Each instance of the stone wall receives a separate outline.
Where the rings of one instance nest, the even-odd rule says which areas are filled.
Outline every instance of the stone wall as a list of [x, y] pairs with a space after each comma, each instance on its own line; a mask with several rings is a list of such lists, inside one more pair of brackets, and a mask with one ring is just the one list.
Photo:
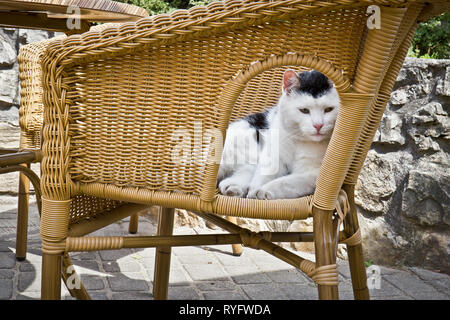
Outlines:
[[450, 273], [450, 197], [449, 155], [450, 121], [448, 115], [450, 103], [450, 60], [429, 60], [407, 58], [399, 75], [386, 110], [361, 174], [356, 188], [357, 194], [356, 201], [358, 205], [363, 229], [366, 256], [381, 264], [417, 265]]
[[[448, 116], [450, 97], [450, 60], [433, 60], [407, 59], [399, 75], [393, 93], [356, 187], [356, 200], [360, 214], [360, 222], [364, 239], [365, 258], [377, 264], [418, 266], [450, 273], [449, 244], [450, 227], [449, 136], [450, 124]], [[18, 115], [19, 93], [17, 54], [21, 45], [51, 37], [54, 33], [28, 30], [0, 29], [0, 147], [18, 147], [19, 136]], [[240, 219], [240, 223], [256, 231], [263, 230], [312, 230], [311, 220], [293, 222], [250, 220]], [[16, 195], [17, 191], [17, 174], [0, 175], [0, 194]], [[186, 224], [198, 227], [212, 227], [191, 216], [182, 210], [178, 210], [178, 224]], [[310, 244], [295, 244], [295, 249], [311, 251], [314, 247]], [[339, 249], [340, 257], [345, 257], [345, 247]]]

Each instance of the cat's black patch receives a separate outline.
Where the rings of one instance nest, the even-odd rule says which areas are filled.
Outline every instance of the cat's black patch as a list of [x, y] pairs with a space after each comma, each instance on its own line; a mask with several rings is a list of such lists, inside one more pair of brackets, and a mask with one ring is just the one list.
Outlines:
[[306, 71], [299, 74], [300, 86], [296, 91], [303, 93], [307, 93], [316, 98], [321, 96], [327, 93], [331, 88], [332, 90], [332, 85], [328, 78], [323, 74], [315, 70], [309, 72]]
[[269, 128], [269, 124], [267, 118], [267, 110], [263, 112], [255, 113], [247, 116], [243, 119], [246, 120], [250, 125], [250, 126], [258, 130], [268, 129]]

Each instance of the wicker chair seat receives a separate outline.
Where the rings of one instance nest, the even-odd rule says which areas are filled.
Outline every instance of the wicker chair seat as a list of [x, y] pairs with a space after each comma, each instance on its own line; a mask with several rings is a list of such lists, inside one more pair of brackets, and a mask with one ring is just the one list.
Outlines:
[[[185, 244], [226, 243], [233, 244], [242, 243], [268, 252], [301, 269], [318, 284], [319, 298], [337, 298], [336, 246], [338, 242], [347, 243], [355, 297], [361, 299], [369, 298], [362, 254], [361, 239], [353, 197], [354, 186], [413, 36], [418, 21], [449, 9], [445, 1], [372, 0], [307, 1], [303, 0], [275, 1], [229, 0], [191, 9], [145, 18], [133, 23], [115, 25], [73, 36], [51, 40], [42, 56], [42, 96], [44, 105], [41, 188], [43, 193], [41, 232], [43, 243], [43, 299], [60, 298], [60, 288], [54, 276], [60, 273], [61, 255], [71, 251], [118, 249], [128, 247], [157, 246], [155, 298], [166, 298], [171, 246]], [[317, 69], [333, 80], [342, 102], [335, 128], [320, 171], [314, 195], [288, 200], [260, 200], [231, 198], [217, 194], [216, 180], [223, 143], [229, 123], [238, 118], [274, 105], [279, 97], [282, 73], [287, 67], [299, 70]], [[82, 235], [153, 204], [163, 206], [157, 237], [82, 237]], [[288, 220], [314, 218], [314, 235], [255, 234], [217, 216], [219, 215]], [[167, 239], [173, 225], [173, 207], [190, 210], [228, 230], [231, 234], [212, 237], [190, 236]], [[270, 242], [289, 238], [293, 241], [315, 241], [316, 263], [299, 257]], [[367, 28], [368, 5], [377, 5], [381, 29]]]

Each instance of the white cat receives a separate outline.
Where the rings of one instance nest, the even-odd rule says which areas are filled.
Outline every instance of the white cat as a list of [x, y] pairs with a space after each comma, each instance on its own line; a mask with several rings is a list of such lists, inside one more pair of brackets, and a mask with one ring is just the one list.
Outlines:
[[316, 181], [327, 146], [333, 130], [340, 103], [338, 94], [333, 84], [325, 75], [316, 71], [297, 73], [290, 69], [285, 71], [282, 84], [282, 94], [276, 106], [263, 112], [254, 114], [232, 123], [228, 129], [218, 175], [219, 188], [222, 194], [229, 196], [262, 199], [272, 199], [295, 198], [314, 193]]

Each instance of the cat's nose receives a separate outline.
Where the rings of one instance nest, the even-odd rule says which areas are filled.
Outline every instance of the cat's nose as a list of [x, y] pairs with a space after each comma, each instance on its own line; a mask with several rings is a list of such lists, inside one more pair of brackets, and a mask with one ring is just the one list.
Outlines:
[[317, 132], [318, 134], [323, 126], [323, 124], [314, 124], [313, 126], [316, 128]]

